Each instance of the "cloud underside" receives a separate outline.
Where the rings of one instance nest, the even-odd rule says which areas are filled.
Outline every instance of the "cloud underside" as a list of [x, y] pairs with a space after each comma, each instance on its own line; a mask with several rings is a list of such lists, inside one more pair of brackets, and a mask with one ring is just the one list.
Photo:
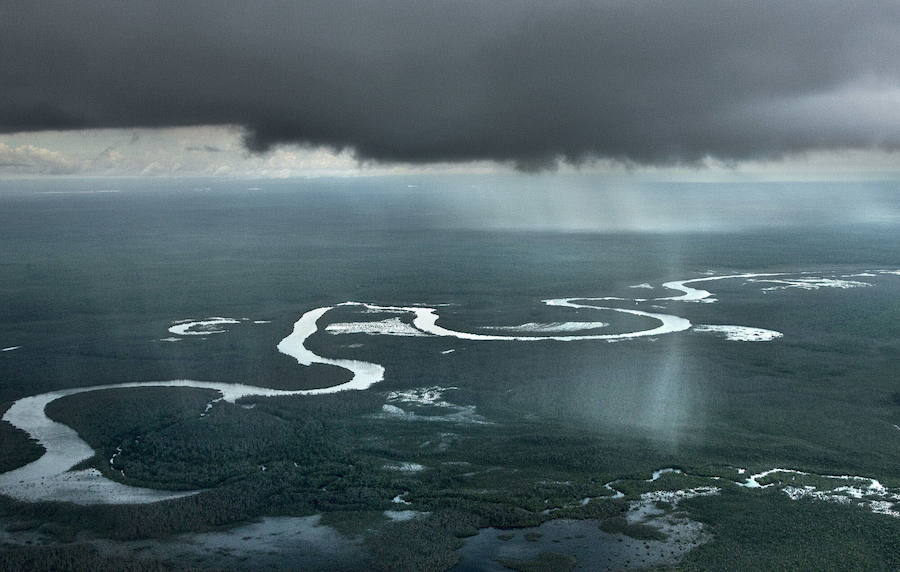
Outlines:
[[96, 128], [234, 125], [244, 128], [246, 147], [259, 152], [285, 142], [352, 150], [360, 159], [414, 163], [483, 160], [510, 162], [526, 169], [593, 158], [608, 158], [640, 164], [690, 163], [710, 156], [724, 160], [765, 159], [808, 150], [851, 148], [897, 149], [900, 139], [900, 3], [797, 2], [627, 1], [589, 2], [480, 1], [282, 2], [243, 3], [195, 2], [118, 3], [89, 0], [79, 2], [3, 3], [0, 13], [0, 132]]

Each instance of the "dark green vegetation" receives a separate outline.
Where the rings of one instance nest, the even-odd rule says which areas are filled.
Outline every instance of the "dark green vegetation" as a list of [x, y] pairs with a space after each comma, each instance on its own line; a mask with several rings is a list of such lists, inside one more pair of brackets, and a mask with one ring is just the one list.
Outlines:
[[476, 515], [456, 510], [440, 510], [430, 515], [406, 522], [392, 523], [382, 528], [380, 532], [369, 538], [369, 544], [374, 560], [374, 567], [378, 570], [397, 572], [409, 570], [444, 570], [452, 566], [458, 558], [455, 552], [462, 544], [459, 538], [474, 535], [481, 521]]
[[791, 501], [781, 494], [766, 491], [758, 494], [726, 492], [720, 497], [696, 498], [685, 503], [692, 517], [708, 524], [715, 537], [715, 541], [701, 546], [690, 553], [680, 567], [685, 570], [731, 569], [736, 570], [877, 570], [892, 571], [900, 569], [900, 519], [867, 513], [854, 507], [819, 502]]
[[129, 474], [140, 474], [144, 464], [137, 462], [135, 466], [125, 467], [119, 460], [111, 467], [107, 461], [116, 453], [116, 447], [136, 446], [136, 441], [192, 418], [199, 417], [198, 411], [204, 411], [206, 404], [219, 396], [219, 392], [186, 388], [164, 388], [142, 387], [125, 391], [107, 390], [71, 395], [49, 403], [44, 411], [51, 419], [77, 428], [79, 435], [97, 451], [96, 459], [87, 461], [113, 479], [122, 469], [129, 468]]
[[[706, 480], [667, 475], [651, 485], [639, 482], [661, 466], [736, 479], [735, 465], [754, 471], [780, 466], [833, 474], [863, 474], [900, 487], [897, 429], [900, 419], [896, 372], [900, 370], [900, 276], [867, 279], [874, 287], [845, 290], [759, 292], [762, 285], [722, 282], [707, 286], [720, 301], [715, 304], [668, 304], [668, 309], [697, 323], [750, 325], [785, 332], [782, 341], [756, 344], [727, 342], [708, 334], [686, 333], [628, 342], [518, 343], [317, 334], [308, 344], [318, 355], [374, 361], [387, 367], [387, 379], [371, 390], [330, 396], [250, 399], [238, 404], [218, 403], [203, 417], [211, 392], [189, 389], [116, 390], [69, 396], [50, 405], [49, 415], [74, 427], [99, 453], [90, 463], [119, 482], [168, 489], [204, 489], [199, 495], [148, 506], [79, 506], [0, 501], [0, 517], [16, 526], [41, 528], [61, 543], [81, 533], [117, 539], [164, 538], [171, 534], [228, 527], [261, 515], [324, 515], [323, 522], [351, 535], [362, 535], [377, 568], [440, 570], [454, 564], [456, 547], [479, 527], [531, 527], [551, 518], [599, 519], [605, 527], [640, 535], [653, 533], [623, 525], [624, 501], [580, 499], [610, 495], [602, 484], [617, 478], [629, 499], [646, 490], [708, 485]], [[762, 233], [683, 234], [498, 232], [468, 229], [435, 213], [428, 196], [332, 181], [247, 195], [235, 189], [209, 195], [162, 188], [115, 195], [0, 197], [0, 299], [15, 301], [0, 307], [0, 346], [23, 345], [22, 350], [0, 354], [0, 400], [10, 401], [56, 388], [171, 378], [211, 379], [286, 388], [327, 386], [346, 380], [347, 372], [326, 366], [302, 367], [274, 349], [303, 311], [351, 299], [381, 303], [453, 303], [441, 309], [441, 324], [464, 330], [541, 321], [610, 321], [614, 328], [639, 326], [638, 320], [599, 312], [547, 308], [538, 300], [555, 296], [662, 295], [661, 291], [631, 290], [628, 285], [692, 277], [706, 271], [859, 271], [870, 268], [900, 268], [895, 227], [781, 228]], [[791, 502], [778, 493], [726, 490], [726, 495], [693, 500], [678, 508], [709, 524], [714, 540], [693, 552], [684, 565], [697, 568], [834, 568], [846, 554], [859, 567], [896, 569], [896, 519], [823, 503]], [[161, 343], [172, 320], [220, 315], [273, 322], [230, 326], [226, 333]], [[390, 404], [431, 420], [385, 416], [388, 391], [434, 386], [457, 387], [443, 396], [456, 408], [422, 407], [392, 400]], [[0, 471], [36, 458], [40, 448], [0, 422]], [[96, 557], [80, 549], [2, 549], [9, 563], [46, 550], [47, 559]], [[384, 510], [414, 510], [432, 513], [408, 522], [388, 522]], [[328, 321], [361, 318], [341, 308]], [[400, 470], [404, 463], [420, 463], [422, 472]], [[399, 495], [411, 505], [390, 502]]]
[[[3, 454], [0, 458], [0, 472], [11, 470], [19, 467], [38, 458], [44, 452], [42, 448], [24, 432], [5, 421], [0, 421], [0, 450]], [[10, 403], [0, 407], [0, 412], [5, 413]]]
[[577, 562], [573, 557], [549, 552], [544, 552], [534, 559], [530, 560], [503, 560], [499, 561], [506, 567], [517, 572], [568, 572], [574, 569]]
[[140, 559], [102, 556], [93, 546], [76, 545], [45, 547], [31, 547], [11, 546], [0, 549], [0, 570], [39, 572], [75, 572], [89, 570], [93, 572], [190, 572], [195, 569], [180, 566], [174, 567], [156, 562]]
[[[70, 424], [100, 452], [91, 463], [117, 481], [163, 488], [211, 488], [198, 496], [141, 507], [123, 506], [74, 507], [58, 504], [4, 503], [5, 515], [23, 519], [56, 519], [64, 526], [86, 527], [113, 538], [130, 539], [202, 529], [240, 521], [258, 514], [311, 514], [326, 511], [366, 511], [405, 508], [389, 501], [403, 492], [417, 510], [434, 511], [435, 518], [393, 526], [428, 526], [445, 536], [450, 521], [461, 519], [454, 530], [472, 533], [479, 526], [529, 526], [543, 521], [542, 509], [561, 505], [573, 497], [607, 495], [598, 478], [576, 483], [537, 482], [555, 476], [561, 479], [573, 476], [571, 472], [556, 466], [561, 451], [546, 459], [515, 460], [534, 444], [537, 435], [521, 434], [530, 428], [399, 421], [378, 418], [384, 398], [382, 393], [360, 392], [312, 397], [262, 398], [237, 404], [217, 403], [206, 416], [200, 416], [210, 395], [203, 390], [160, 388], [100, 391], [92, 404], [83, 393], [55, 401], [47, 413]], [[620, 504], [612, 502], [567, 510], [593, 517], [620, 512]], [[397, 471], [394, 464], [413, 461], [429, 467], [420, 473]], [[137, 418], [147, 429], [137, 441], [131, 437]], [[122, 445], [113, 471], [109, 471], [109, 451]], [[339, 527], [356, 532], [366, 529], [365, 524]], [[582, 439], [571, 442], [573, 460]]]

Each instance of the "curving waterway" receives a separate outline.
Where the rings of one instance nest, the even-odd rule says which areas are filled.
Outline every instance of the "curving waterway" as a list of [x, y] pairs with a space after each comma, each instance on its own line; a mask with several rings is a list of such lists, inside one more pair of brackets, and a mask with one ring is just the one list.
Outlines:
[[[125, 485], [108, 479], [95, 469], [71, 470], [75, 465], [94, 456], [95, 452], [73, 429], [46, 416], [45, 407], [51, 402], [66, 396], [100, 390], [142, 387], [186, 387], [215, 390], [221, 394], [220, 400], [231, 402], [249, 396], [314, 395], [366, 389], [384, 379], [385, 369], [382, 365], [356, 360], [329, 358], [318, 355], [306, 347], [306, 341], [319, 330], [318, 321], [336, 306], [325, 306], [305, 312], [294, 324], [291, 333], [277, 344], [277, 351], [293, 358], [301, 365], [323, 364], [344, 368], [352, 374], [349, 381], [335, 386], [302, 390], [281, 390], [235, 383], [189, 380], [133, 382], [58, 390], [18, 399], [2, 418], [34, 439], [46, 450], [40, 458], [19, 468], [0, 475], [0, 493], [24, 501], [65, 501], [83, 504], [113, 503], [117, 504], [153, 502], [195, 494], [199, 491], [166, 491]], [[386, 306], [357, 302], [345, 302], [337, 306], [360, 306], [372, 312], [412, 314], [412, 327], [425, 335], [457, 338], [463, 340], [528, 342], [616, 341], [683, 332], [694, 326], [688, 319], [672, 314], [593, 304], [598, 301], [627, 300], [634, 302], [696, 302], [713, 301], [710, 291], [694, 288], [691, 284], [729, 279], [749, 279], [784, 275], [747, 273], [704, 277], [663, 283], [662, 288], [678, 291], [679, 295], [654, 298], [555, 298], [542, 300], [548, 306], [618, 312], [646, 318], [656, 324], [645, 329], [620, 333], [573, 335], [504, 335], [473, 333], [454, 330], [438, 325], [440, 317], [436, 308], [423, 306]], [[237, 322], [228, 318], [212, 318], [201, 322], [186, 322], [169, 329], [175, 334], [196, 335], [193, 326], [215, 326]]]

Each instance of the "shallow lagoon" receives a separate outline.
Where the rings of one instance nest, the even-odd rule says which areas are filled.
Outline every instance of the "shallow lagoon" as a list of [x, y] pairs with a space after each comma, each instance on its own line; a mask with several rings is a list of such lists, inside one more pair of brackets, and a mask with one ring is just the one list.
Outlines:
[[613, 534], [601, 531], [596, 520], [569, 520], [561, 519], [545, 523], [538, 527], [509, 530], [490, 528], [483, 529], [475, 536], [464, 541], [459, 563], [450, 570], [454, 572], [500, 572], [509, 569], [498, 562], [502, 560], [522, 561], [535, 559], [542, 553], [550, 552], [575, 557], [577, 570], [621, 569], [664, 565], [676, 562], [689, 550], [703, 540], [695, 533], [697, 525], [686, 525], [679, 537], [664, 541], [635, 539], [621, 534]]

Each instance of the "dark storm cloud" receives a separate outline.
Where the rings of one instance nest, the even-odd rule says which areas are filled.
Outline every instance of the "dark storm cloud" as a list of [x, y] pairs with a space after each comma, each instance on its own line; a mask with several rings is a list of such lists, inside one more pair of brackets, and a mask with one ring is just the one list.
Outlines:
[[48, 129], [234, 124], [246, 127], [246, 145], [256, 151], [287, 141], [354, 149], [361, 158], [418, 162], [494, 159], [536, 168], [563, 158], [609, 157], [642, 163], [690, 162], [708, 154], [725, 159], [767, 157], [808, 149], [879, 146], [894, 149], [900, 142], [897, 83], [900, 77], [900, 4], [895, 2], [763, 1], [624, 1], [594, 2], [475, 1], [175, 2], [9, 2], [0, 3], [0, 130], [8, 132]]

